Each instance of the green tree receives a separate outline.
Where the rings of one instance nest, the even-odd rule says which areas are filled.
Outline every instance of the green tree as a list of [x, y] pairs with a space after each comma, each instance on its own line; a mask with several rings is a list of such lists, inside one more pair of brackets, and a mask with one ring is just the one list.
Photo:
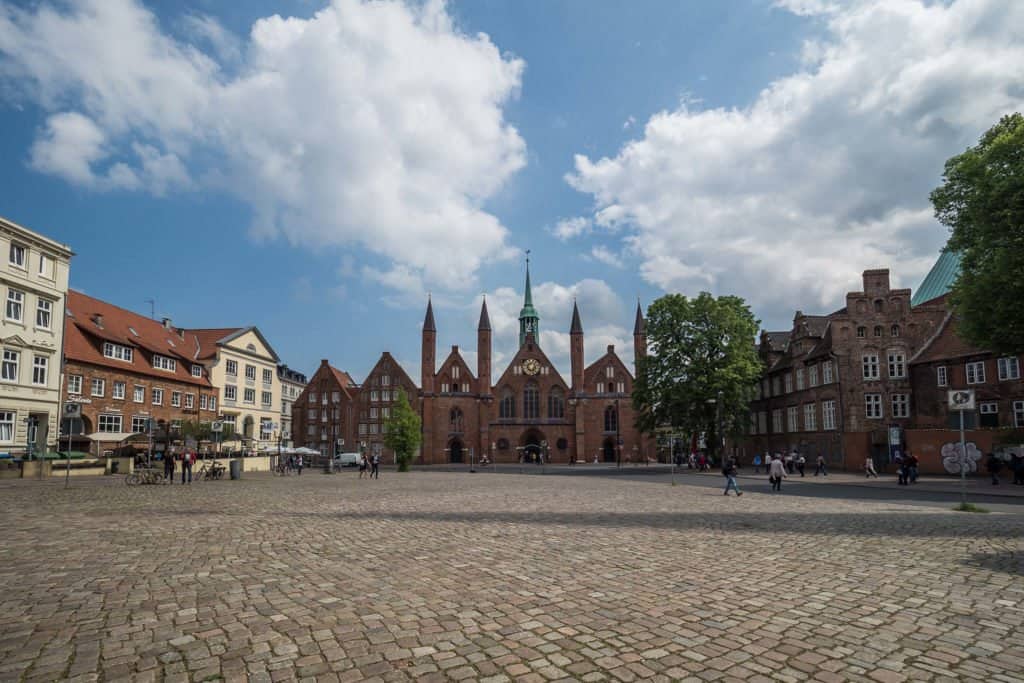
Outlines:
[[398, 401], [392, 408], [390, 416], [385, 420], [384, 427], [385, 432], [384, 439], [384, 444], [395, 453], [398, 471], [403, 472], [408, 471], [410, 463], [421, 442], [421, 420], [412, 408], [404, 391], [399, 389]]
[[688, 434], [705, 432], [709, 447], [721, 443], [721, 434], [739, 434], [747, 427], [752, 390], [761, 375], [762, 365], [756, 351], [755, 340], [760, 324], [743, 299], [735, 296], [715, 297], [704, 291], [694, 299], [678, 294], [664, 295], [648, 307], [646, 322], [650, 353], [641, 360], [633, 395], [634, 408], [638, 411], [637, 427], [652, 436], [667, 427], [673, 431]]
[[942, 185], [931, 193], [936, 219], [952, 229], [947, 248], [961, 253], [961, 268], [951, 293], [951, 300], [959, 319], [958, 329], [965, 339], [979, 347], [1000, 353], [1015, 354], [1024, 352], [1024, 267], [1024, 116], [1017, 113], [1004, 117], [983, 135], [977, 145], [948, 160], [945, 165]]

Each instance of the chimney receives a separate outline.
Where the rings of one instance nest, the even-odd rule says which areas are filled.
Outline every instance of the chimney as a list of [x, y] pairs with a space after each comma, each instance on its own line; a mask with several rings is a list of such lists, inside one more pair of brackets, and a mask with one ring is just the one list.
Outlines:
[[167, 317], [163, 317], [165, 318], [162, 318], [162, 324], [165, 330], [170, 330], [172, 326], [171, 322], [172, 324], [171, 318]]
[[184, 329], [180, 329], [179, 328], [178, 333], [179, 338], [183, 341], [185, 340], [185, 331]]
[[94, 323], [95, 323], [97, 327], [103, 328], [103, 315], [98, 313], [93, 315], [92, 319]]
[[328, 366], [329, 364], [329, 360], [327, 359], [322, 359], [321, 362], [321, 366]]
[[607, 347], [607, 352], [610, 353], [614, 353], [615, 347], [613, 344], [609, 344]]
[[459, 349], [458, 345], [452, 345], [452, 352], [454, 353], [458, 353]]

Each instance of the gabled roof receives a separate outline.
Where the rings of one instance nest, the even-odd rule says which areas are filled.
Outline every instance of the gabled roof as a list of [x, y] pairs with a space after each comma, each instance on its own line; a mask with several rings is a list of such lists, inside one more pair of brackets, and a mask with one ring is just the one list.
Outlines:
[[944, 250], [939, 257], [914, 294], [911, 300], [911, 306], [916, 306], [934, 299], [948, 293], [951, 289], [959, 273], [960, 267], [960, 254], [954, 251]]
[[832, 332], [831, 323], [828, 322], [820, 340], [816, 344], [806, 355], [805, 360], [811, 360], [823, 357], [829, 355], [832, 349]]
[[790, 335], [790, 331], [781, 331], [775, 332], [767, 331], [763, 333], [763, 337], [767, 342], [769, 346], [769, 350], [778, 351], [784, 350], [789, 341]]
[[[186, 333], [183, 340], [178, 330], [165, 328], [162, 323], [70, 289], [67, 298], [67, 316], [65, 330], [64, 355], [68, 361], [103, 366], [118, 371], [143, 375], [207, 387], [211, 386], [205, 375], [201, 379], [191, 376], [191, 363], [195, 350], [195, 339]], [[105, 357], [102, 352], [103, 342], [109, 342], [132, 348], [137, 351], [130, 362]], [[152, 368], [151, 357], [153, 353], [177, 360], [175, 372]]]
[[633, 377], [628, 368], [615, 351], [614, 346], [609, 345], [606, 353], [584, 368], [584, 382], [587, 383], [592, 379], [593, 373], [600, 370], [600, 368], [606, 366], [610, 360], [621, 368], [632, 380]]
[[551, 368], [549, 375], [538, 375], [537, 379], [549, 382], [553, 381], [568, 389], [569, 385], [564, 380], [556, 367], [550, 360], [538, 344], [533, 341], [532, 333], [526, 336], [532, 343], [532, 350], [528, 350], [529, 344], [522, 345], [507, 365], [504, 371], [495, 383], [495, 387], [501, 386], [513, 376], [513, 368], [521, 363], [526, 358], [535, 358]]
[[442, 363], [440, 367], [435, 374], [435, 376], [440, 375], [445, 369], [451, 365], [459, 365], [469, 375], [469, 379], [475, 381], [476, 378], [468, 364], [462, 356], [458, 346], [453, 346], [451, 351]]
[[219, 346], [224, 346], [247, 333], [253, 332], [269, 353], [275, 363], [280, 363], [280, 358], [258, 328], [254, 326], [231, 328], [202, 329], [186, 330], [186, 334], [194, 334], [200, 346], [196, 359], [208, 359], [214, 357]]
[[957, 324], [958, 320], [956, 315], [951, 310], [945, 317], [934, 334], [908, 362], [915, 364], [951, 360], [974, 356], [985, 355], [989, 351], [972, 346], [958, 334]]
[[[390, 363], [407, 383], [418, 390], [418, 386], [393, 356], [387, 351], [381, 353], [381, 356], [367, 375], [366, 379], [363, 384], [363, 387], [369, 386], [371, 377], [379, 372], [380, 368], [386, 361]], [[393, 386], [400, 383], [392, 383]]]

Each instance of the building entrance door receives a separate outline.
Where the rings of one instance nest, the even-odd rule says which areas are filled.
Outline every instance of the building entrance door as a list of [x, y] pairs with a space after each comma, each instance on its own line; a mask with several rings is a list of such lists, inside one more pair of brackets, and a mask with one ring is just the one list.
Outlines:
[[543, 436], [539, 431], [531, 430], [522, 436], [522, 446], [523, 462], [540, 464], [543, 453], [542, 443], [544, 440]]
[[460, 439], [453, 439], [449, 447], [449, 459], [451, 463], [462, 463], [464, 460], [464, 447]]
[[615, 443], [614, 439], [612, 437], [608, 437], [603, 441], [602, 452], [604, 462], [616, 462]]

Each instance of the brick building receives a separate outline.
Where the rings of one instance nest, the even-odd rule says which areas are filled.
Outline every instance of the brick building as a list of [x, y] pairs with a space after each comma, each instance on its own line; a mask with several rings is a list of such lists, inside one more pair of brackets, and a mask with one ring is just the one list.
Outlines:
[[[959, 473], [960, 451], [959, 440], [960, 412], [948, 410], [947, 396], [949, 391], [955, 389], [974, 389], [976, 398], [976, 410], [964, 413], [969, 468], [975, 472], [984, 453], [1020, 449], [1024, 441], [1024, 384], [1021, 380], [1021, 358], [1017, 356], [1000, 356], [972, 346], [957, 334], [957, 317], [950, 311], [945, 316], [938, 330], [910, 360], [910, 369], [914, 400], [913, 430], [908, 431], [908, 447], [919, 457], [923, 471]], [[945, 303], [945, 296], [934, 301]]]
[[331, 366], [325, 358], [292, 405], [292, 432], [295, 445], [314, 449], [326, 454], [343, 451], [349, 448], [356, 449], [354, 414], [357, 409], [356, 398], [358, 394], [358, 387], [347, 373]]
[[[456, 345], [438, 366], [436, 362], [436, 328], [432, 307], [429, 301], [422, 332], [421, 393], [423, 424], [422, 460], [426, 463], [465, 462], [484, 453], [500, 463], [530, 460], [542, 453], [552, 463], [598, 459], [609, 461], [654, 457], [653, 443], [636, 431], [631, 398], [633, 376], [610, 345], [604, 355], [588, 366], [584, 357], [584, 332], [579, 310], [575, 305], [570, 326], [570, 381], [563, 378], [538, 343], [540, 318], [533, 305], [528, 263], [524, 302], [519, 318], [519, 350], [496, 380], [492, 380], [492, 331], [485, 300], [482, 305], [477, 332], [477, 367], [474, 375]], [[642, 313], [638, 305], [634, 333], [635, 353], [645, 353], [646, 337]]]
[[305, 375], [288, 367], [282, 363], [278, 368], [278, 376], [281, 387], [281, 391], [280, 440], [282, 446], [289, 447], [293, 445], [293, 426], [292, 422], [293, 404], [302, 392], [307, 384], [307, 379]]
[[148, 432], [147, 419], [156, 420], [154, 449], [161, 452], [182, 442], [181, 424], [186, 421], [211, 422], [217, 415], [217, 393], [204, 366], [193, 360], [199, 348], [195, 336], [172, 326], [169, 318], [159, 322], [72, 290], [67, 295], [65, 334], [64, 402], [81, 404], [82, 419], [63, 419], [61, 432], [71, 436], [72, 447], [102, 455], [119, 447], [134, 434]]
[[830, 463], [851, 468], [860, 467], [869, 455], [881, 464], [888, 461], [891, 436], [896, 438], [893, 447], [906, 448], [906, 429], [911, 426], [913, 392], [909, 370], [910, 359], [935, 334], [947, 313], [943, 301], [935, 300], [911, 307], [911, 290], [890, 288], [888, 270], [865, 270], [862, 290], [846, 294], [846, 307], [825, 316], [808, 316], [797, 310], [791, 331], [762, 333], [758, 350], [766, 369], [751, 406], [750, 435], [737, 445], [747, 460], [755, 453], [799, 451], [811, 460], [822, 454]]

